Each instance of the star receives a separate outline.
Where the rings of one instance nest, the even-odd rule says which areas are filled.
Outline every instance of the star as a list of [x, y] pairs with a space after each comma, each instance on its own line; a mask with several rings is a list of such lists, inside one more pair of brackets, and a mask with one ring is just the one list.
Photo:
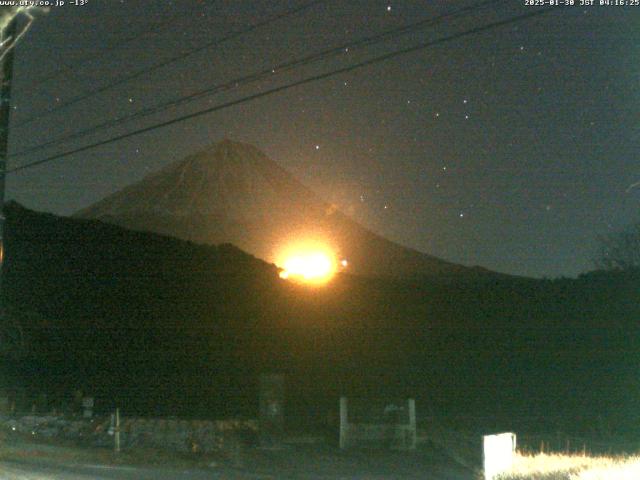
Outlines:
[[315, 145], [315, 149], [318, 150], [319, 150], [320, 146], [319, 145]]
[[392, 8], [391, 5], [388, 5], [386, 9], [388, 11], [386, 12], [390, 12]]

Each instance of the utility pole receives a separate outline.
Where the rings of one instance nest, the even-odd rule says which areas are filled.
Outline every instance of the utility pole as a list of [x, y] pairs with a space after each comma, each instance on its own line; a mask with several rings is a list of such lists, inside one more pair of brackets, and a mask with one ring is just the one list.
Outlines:
[[[14, 54], [15, 50], [12, 45], [2, 61], [2, 77], [0, 87], [0, 315], [2, 314], [4, 306], [3, 301], [2, 277], [4, 256], [4, 212], [6, 168], [8, 151], [9, 129], [9, 123], [11, 111], [11, 89], [13, 72]], [[17, 21], [15, 17], [2, 33], [2, 43], [15, 41], [17, 33]]]

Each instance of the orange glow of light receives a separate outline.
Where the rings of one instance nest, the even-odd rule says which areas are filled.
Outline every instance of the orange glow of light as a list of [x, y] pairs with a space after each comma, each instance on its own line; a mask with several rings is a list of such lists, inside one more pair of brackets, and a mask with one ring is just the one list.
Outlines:
[[337, 261], [334, 254], [326, 246], [310, 244], [303, 245], [288, 247], [280, 256], [280, 260], [275, 262], [282, 267], [280, 277], [284, 279], [296, 280], [312, 284], [323, 284], [329, 281], [335, 275], [337, 268]]

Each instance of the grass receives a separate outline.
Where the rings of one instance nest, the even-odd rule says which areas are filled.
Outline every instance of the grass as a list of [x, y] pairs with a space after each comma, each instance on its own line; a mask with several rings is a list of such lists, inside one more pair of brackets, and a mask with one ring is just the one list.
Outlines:
[[499, 480], [640, 480], [640, 456], [585, 456], [577, 454], [572, 455], [560, 454], [546, 454], [542, 453], [533, 455], [518, 453], [515, 458], [513, 467], [510, 472], [499, 476]]

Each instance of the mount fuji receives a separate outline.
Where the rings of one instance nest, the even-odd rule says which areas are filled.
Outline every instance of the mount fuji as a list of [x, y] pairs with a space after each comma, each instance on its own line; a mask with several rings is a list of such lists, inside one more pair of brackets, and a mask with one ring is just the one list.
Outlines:
[[134, 230], [154, 232], [204, 244], [230, 243], [268, 262], [277, 263], [277, 253], [284, 243], [308, 239], [330, 245], [339, 258], [348, 260], [348, 271], [355, 274], [378, 276], [398, 276], [468, 274], [490, 273], [482, 268], [461, 266], [392, 242], [362, 226], [322, 199], [253, 145], [224, 140], [174, 163], [76, 213], [75, 217], [99, 220]]

